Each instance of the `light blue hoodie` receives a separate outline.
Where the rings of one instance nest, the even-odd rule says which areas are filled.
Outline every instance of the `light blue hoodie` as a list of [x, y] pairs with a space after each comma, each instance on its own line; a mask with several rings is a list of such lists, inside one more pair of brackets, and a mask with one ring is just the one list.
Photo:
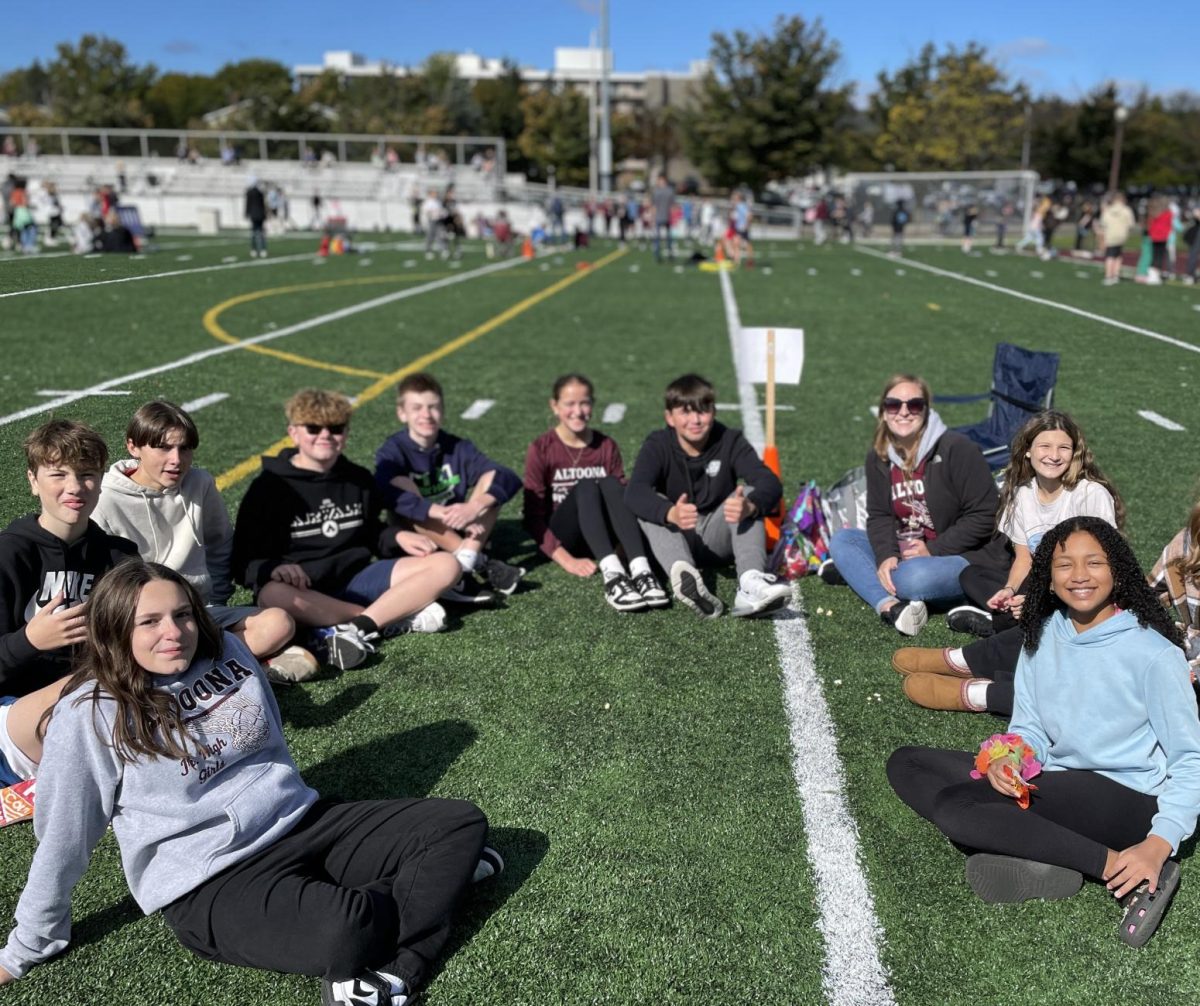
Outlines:
[[1171, 844], [1172, 852], [1195, 830], [1200, 804], [1200, 719], [1184, 652], [1151, 628], [1141, 628], [1131, 612], [1120, 612], [1081, 634], [1061, 611], [1048, 618], [1037, 651], [1031, 656], [1023, 650], [1017, 665], [1014, 707], [1009, 732], [1018, 733], [1032, 746], [1046, 771], [1078, 769], [1095, 771], [1135, 791], [1157, 797], [1159, 807], [1149, 830]]

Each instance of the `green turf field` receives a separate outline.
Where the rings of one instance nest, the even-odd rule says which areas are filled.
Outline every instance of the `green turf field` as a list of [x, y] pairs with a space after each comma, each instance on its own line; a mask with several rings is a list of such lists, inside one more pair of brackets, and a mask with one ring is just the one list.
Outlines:
[[[775, 627], [770, 623], [700, 622], [685, 609], [622, 617], [603, 604], [600, 587], [539, 561], [514, 511], [501, 517], [497, 546], [534, 568], [502, 610], [475, 612], [442, 635], [399, 638], [367, 667], [278, 692], [296, 762], [319, 791], [357, 797], [435, 794], [471, 798], [487, 812], [510, 869], [467, 904], [451, 955], [426, 993], [432, 1004], [741, 1003], [1044, 1004], [1193, 1003], [1200, 994], [1200, 869], [1186, 859], [1181, 891], [1159, 936], [1141, 953], [1118, 944], [1113, 899], [1093, 884], [1070, 902], [994, 907], [977, 902], [962, 880], [962, 856], [895, 800], [882, 774], [887, 754], [904, 742], [972, 748], [1000, 726], [988, 717], [930, 713], [907, 704], [888, 658], [901, 639], [847, 592], [805, 579], [798, 602], [833, 725], [862, 865], [878, 919], [886, 991], [866, 992], [826, 965], [829, 941], [844, 938], [817, 881], [795, 781]], [[203, 438], [195, 462], [219, 475], [232, 512], [264, 452], [284, 435], [282, 400], [306, 384], [335, 388], [360, 399], [347, 454], [365, 465], [396, 425], [391, 388], [399, 371], [428, 365], [448, 389], [447, 426], [519, 470], [528, 442], [550, 425], [546, 399], [557, 374], [580, 369], [597, 384], [596, 424], [619, 440], [629, 466], [644, 435], [661, 422], [661, 388], [687, 369], [710, 376], [723, 404], [739, 401], [718, 277], [603, 245], [583, 255], [547, 256], [487, 271], [478, 247], [453, 268], [396, 246], [316, 261], [309, 238], [273, 243], [271, 260], [250, 263], [239, 239], [174, 239], [154, 257], [0, 260], [0, 296], [0, 330], [4, 361], [0, 400], [0, 516], [5, 522], [31, 508], [19, 449], [22, 436], [52, 414], [93, 422], [117, 450], [131, 410], [154, 395], [183, 403], [226, 394], [194, 413]], [[744, 325], [804, 327], [808, 348], [802, 385], [780, 388], [779, 447], [788, 492], [810, 477], [827, 486], [866, 454], [880, 383], [894, 370], [918, 371], [941, 393], [985, 391], [995, 342], [1061, 352], [1057, 405], [1073, 413], [1129, 507], [1129, 536], [1147, 568], [1184, 519], [1198, 489], [1191, 405], [1200, 382], [1200, 294], [1191, 288], [1102, 287], [1097, 266], [925, 247], [898, 261], [854, 249], [773, 244], [731, 282]], [[317, 1003], [317, 981], [204, 964], [179, 947], [159, 917], [142, 918], [127, 892], [110, 835], [75, 893], [73, 948], [2, 994], [13, 1003]], [[4, 918], [15, 906], [35, 844], [30, 826], [0, 831], [6, 866], [0, 885]], [[923, 645], [962, 644], [937, 618], [921, 635]], [[950, 425], [981, 417], [979, 405], [942, 409]], [[479, 421], [457, 418], [478, 398], [496, 401]], [[1137, 415], [1149, 409], [1189, 429], [1172, 432]], [[598, 421], [612, 403], [627, 406], [619, 423]], [[88, 388], [128, 394], [40, 395]], [[943, 273], [963, 274], [1000, 289], [968, 284]], [[736, 407], [719, 418], [741, 426]]]

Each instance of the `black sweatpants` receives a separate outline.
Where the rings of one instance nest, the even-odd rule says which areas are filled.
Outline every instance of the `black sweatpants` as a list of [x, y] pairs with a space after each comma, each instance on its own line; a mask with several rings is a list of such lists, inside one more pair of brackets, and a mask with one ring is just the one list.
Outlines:
[[1037, 787], [1028, 810], [1021, 810], [1014, 800], [995, 791], [986, 779], [970, 779], [975, 756], [967, 752], [919, 747], [903, 747], [894, 752], [887, 763], [888, 781], [902, 801], [937, 827], [950, 840], [967, 851], [1003, 854], [1072, 869], [1101, 880], [1109, 848], [1119, 852], [1145, 839], [1157, 809], [1157, 798], [1137, 792], [1091, 770], [1045, 771], [1032, 781]]
[[645, 544], [636, 519], [624, 502], [624, 488], [614, 476], [598, 479], [586, 479], [578, 482], [550, 517], [549, 528], [567, 551], [576, 556], [590, 553], [591, 557], [598, 560], [615, 552], [614, 536], [621, 546], [628, 560], [645, 556]]
[[[985, 563], [972, 563], [963, 569], [959, 576], [960, 589], [972, 604], [991, 613], [994, 631], [998, 632], [1011, 628], [1017, 624], [1017, 620], [1006, 610], [992, 610], [987, 607], [987, 601], [1007, 583], [1008, 570], [999, 568]], [[1016, 594], [1023, 594], [1027, 588], [1027, 579], [1018, 587]]]
[[1015, 687], [1015, 673], [1023, 640], [1023, 634], [1019, 626], [1013, 626], [963, 647], [963, 656], [973, 676], [990, 679], [992, 683], [987, 691], [987, 711], [1000, 716], [1010, 716], [1013, 708]]
[[435, 799], [356, 801], [319, 800], [292, 831], [269, 848], [225, 870], [163, 909], [166, 920], [182, 943], [202, 958], [267, 970], [318, 976], [335, 981], [352, 979], [369, 969], [386, 971], [419, 988], [446, 941], [455, 907], [478, 863], [488, 825], [483, 813], [470, 802]]

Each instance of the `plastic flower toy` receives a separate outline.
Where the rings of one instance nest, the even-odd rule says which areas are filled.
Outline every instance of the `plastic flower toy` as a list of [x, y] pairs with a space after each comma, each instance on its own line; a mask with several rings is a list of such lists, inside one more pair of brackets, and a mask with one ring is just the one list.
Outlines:
[[1017, 789], [1017, 805], [1023, 809], [1028, 809], [1032, 792], [1038, 788], [1027, 781], [1040, 774], [1042, 767], [1037, 760], [1033, 750], [1019, 734], [995, 734], [980, 744], [980, 750], [975, 759], [975, 767], [970, 774], [973, 779], [983, 779], [992, 763], [1001, 763], [1001, 773]]

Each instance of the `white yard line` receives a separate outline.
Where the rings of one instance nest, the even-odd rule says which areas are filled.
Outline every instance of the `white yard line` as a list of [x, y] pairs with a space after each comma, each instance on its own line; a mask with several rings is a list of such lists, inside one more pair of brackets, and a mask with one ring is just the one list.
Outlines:
[[[75, 390], [49, 389], [41, 389], [34, 393], [40, 397], [54, 397], [75, 394]], [[128, 390], [107, 390], [95, 392], [96, 395], [119, 396], [124, 396], [132, 393]]]
[[601, 420], [605, 424], [613, 424], [621, 422], [625, 415], [627, 406], [623, 403], [611, 403], [605, 407]]
[[190, 413], [204, 408], [210, 405], [218, 403], [228, 398], [230, 394], [222, 392], [215, 392], [182, 404], [182, 409], [186, 412]]
[[[857, 828], [846, 803], [844, 774], [832, 720], [815, 667], [811, 641], [800, 591], [794, 591], [791, 613], [773, 620], [780, 662], [793, 756], [793, 772], [801, 802], [808, 856], [816, 884], [819, 913], [817, 924], [826, 945], [822, 981], [830, 1006], [895, 1006], [895, 999], [880, 954], [883, 934], [860, 860]], [[755, 388], [737, 374], [745, 435], [760, 451], [765, 438]], [[741, 320], [727, 272], [719, 275], [735, 369], [738, 365], [737, 338]], [[815, 749], [822, 752], [821, 759], [810, 756]]]
[[907, 258], [895, 258], [887, 254], [870, 249], [856, 246], [857, 252], [890, 262], [901, 261], [911, 266], [933, 274], [956, 280], [1033, 303], [1063, 311], [1096, 322], [1136, 334], [1192, 352], [1200, 353], [1200, 345], [1190, 343], [1130, 324], [1072, 306], [1015, 290], [969, 276], [940, 268]]
[[1185, 427], [1151, 410], [1138, 410], [1138, 416], [1167, 430], [1175, 432], [1181, 432], [1185, 431]]
[[496, 403], [493, 399], [479, 399], [472, 402], [472, 404], [462, 413], [460, 418], [467, 420], [474, 420], [482, 418]]
[[69, 404], [75, 401], [112, 388], [177, 369], [250, 346], [260, 344], [428, 292], [461, 283], [476, 277], [520, 265], [526, 260], [516, 258], [492, 264], [382, 296], [350, 306], [232, 344], [223, 344], [179, 358], [173, 361], [109, 379], [84, 389], [73, 391], [51, 401], [0, 417], [0, 427]]

